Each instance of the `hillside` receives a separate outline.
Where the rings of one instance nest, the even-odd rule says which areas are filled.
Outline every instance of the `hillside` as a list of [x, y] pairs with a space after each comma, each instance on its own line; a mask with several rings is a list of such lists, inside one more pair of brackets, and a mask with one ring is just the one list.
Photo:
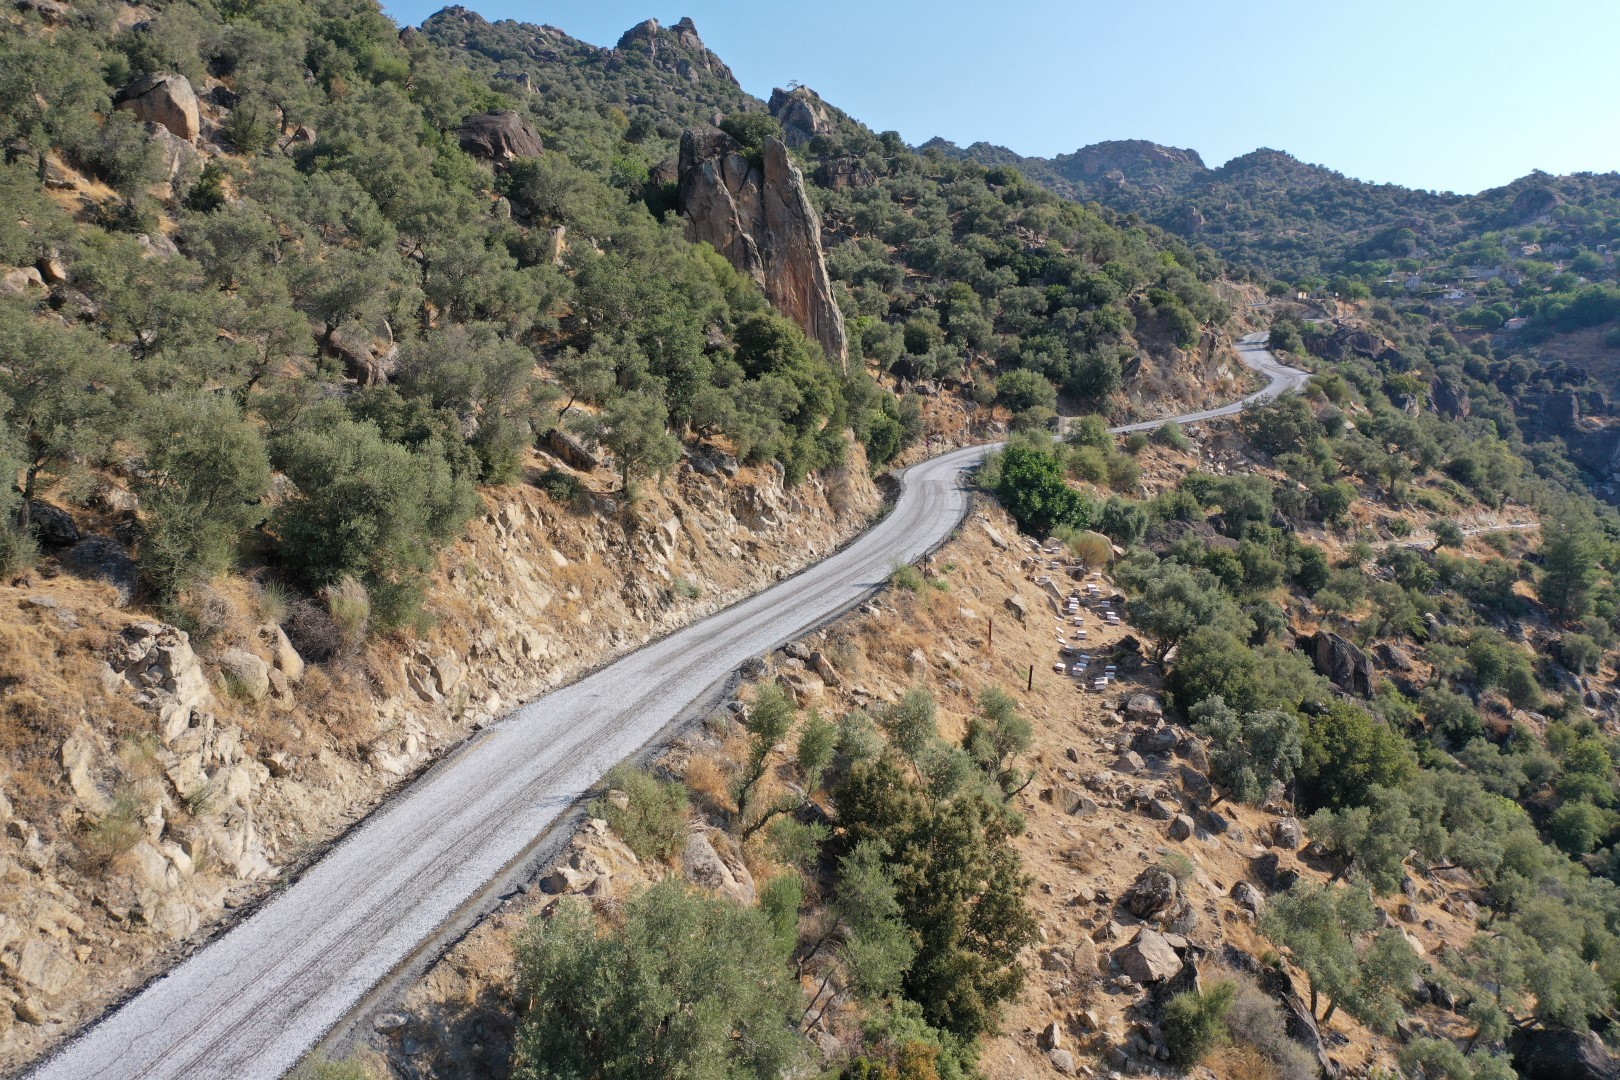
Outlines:
[[[1457, 1080], [1614, 1074], [1605, 1044], [1620, 983], [1619, 519], [1620, 421], [1581, 362], [1611, 336], [1614, 178], [1540, 176], [1469, 199], [1369, 185], [1263, 150], [1210, 170], [1196, 152], [1130, 140], [1040, 162], [989, 146], [909, 148], [800, 86], [749, 96], [688, 20], [638, 23], [611, 48], [454, 6], [401, 30], [370, 0], [24, 0], [0, 16], [0, 516], [0, 1069], [21, 1069], [261, 902], [419, 772], [508, 709], [822, 557], [882, 513], [883, 472], [949, 446], [1010, 441], [980, 475], [974, 524], [863, 610], [743, 669], [746, 686], [648, 771], [620, 768], [592, 799], [588, 826], [538, 880], [359, 1034], [397, 1075], [793, 1075], [903, 1080], [1200, 1067], [1223, 1079], [1310, 1076], [1323, 1063]], [[1115, 438], [1106, 427], [1227, 403], [1255, 387], [1231, 343], [1258, 328], [1312, 384], [1239, 422]], [[1089, 681], [1051, 667], [1078, 638], [1065, 595], [1092, 584]], [[1461, 305], [1429, 292], [1495, 260]], [[309, 1063], [314, 1076], [352, 1077], [361, 1063]]]

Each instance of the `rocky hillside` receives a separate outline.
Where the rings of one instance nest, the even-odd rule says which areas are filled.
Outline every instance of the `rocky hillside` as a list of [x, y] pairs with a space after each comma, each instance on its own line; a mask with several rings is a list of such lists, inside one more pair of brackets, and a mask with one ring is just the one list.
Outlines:
[[779, 469], [739, 468], [727, 459], [689, 458], [666, 487], [630, 507], [602, 491], [613, 476], [538, 454], [531, 465], [569, 476], [580, 486], [570, 498], [517, 487], [489, 493], [467, 536], [445, 552], [427, 602], [439, 622], [411, 641], [378, 641], [360, 652], [338, 640], [301, 654], [281, 628], [311, 616], [252, 583], [218, 583], [206, 594], [208, 621], [187, 633], [117, 599], [114, 589], [62, 573], [0, 589], [0, 632], [8, 708], [7, 775], [0, 792], [8, 846], [2, 924], [5, 1069], [18, 1068], [224, 926], [301, 868], [395, 788], [489, 719], [661, 634], [719, 608], [824, 555], [861, 528], [878, 506], [878, 495], [859, 467], [787, 489]]

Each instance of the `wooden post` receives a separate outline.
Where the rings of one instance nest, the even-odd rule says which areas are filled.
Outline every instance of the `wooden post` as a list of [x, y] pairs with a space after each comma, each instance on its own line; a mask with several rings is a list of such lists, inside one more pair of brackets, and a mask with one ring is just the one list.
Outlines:
[[994, 634], [994, 621], [992, 617], [987, 620], [988, 626], [987, 647], [993, 650]]
[[1026, 690], [1028, 691], [1032, 691], [1033, 685], [1033, 677], [1034, 667], [1032, 664], [1029, 669], [1028, 680]]

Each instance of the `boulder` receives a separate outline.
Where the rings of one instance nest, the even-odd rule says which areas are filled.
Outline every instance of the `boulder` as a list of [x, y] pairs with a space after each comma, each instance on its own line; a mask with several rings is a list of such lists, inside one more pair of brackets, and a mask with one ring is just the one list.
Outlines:
[[137, 702], [157, 710], [163, 722], [162, 733], [165, 742], [172, 742], [190, 727], [194, 714], [212, 704], [213, 699], [207, 678], [185, 632], [164, 624], [138, 621], [124, 628], [107, 657], [108, 668], [124, 678], [135, 690]]
[[1414, 666], [1414, 662], [1411, 656], [1405, 649], [1390, 643], [1380, 643], [1374, 647], [1373, 653], [1381, 666], [1403, 672], [1410, 672]]
[[1171, 821], [1169, 828], [1169, 836], [1173, 839], [1179, 841], [1185, 841], [1193, 836], [1195, 828], [1194, 821], [1188, 814], [1177, 814]]
[[1138, 919], [1146, 919], [1172, 908], [1179, 898], [1179, 886], [1175, 877], [1165, 867], [1153, 866], [1142, 871], [1122, 897], [1123, 907]]
[[1297, 646], [1310, 657], [1317, 673], [1326, 677], [1342, 690], [1369, 699], [1373, 693], [1373, 668], [1369, 659], [1357, 646], [1335, 633], [1320, 630], [1317, 634], [1297, 639]]
[[188, 142], [195, 142], [200, 132], [200, 115], [198, 99], [188, 79], [181, 74], [158, 72], [144, 75], [117, 91], [114, 98], [117, 108], [130, 110], [141, 120], [160, 125], [175, 136]]
[[1214, 794], [1212, 784], [1202, 772], [1186, 764], [1182, 764], [1177, 768], [1182, 788], [1191, 798], [1201, 803], [1211, 802]]
[[218, 658], [218, 664], [222, 673], [226, 676], [228, 685], [233, 691], [244, 695], [254, 701], [262, 701], [270, 691], [270, 665], [258, 656], [243, 649], [233, 648], [221, 653]]
[[1139, 984], [1150, 984], [1171, 978], [1181, 971], [1182, 961], [1165, 936], [1151, 929], [1142, 928], [1134, 940], [1114, 953], [1115, 960], [1126, 975]]
[[1025, 621], [1028, 611], [1027, 603], [1022, 596], [1015, 593], [1005, 597], [1004, 606], [1021, 622]]
[[1523, 1080], [1617, 1080], [1620, 1076], [1620, 1066], [1596, 1033], [1539, 1028], [1519, 1028], [1508, 1038], [1508, 1047], [1514, 1065]]
[[743, 904], [752, 904], [755, 892], [752, 880], [739, 863], [731, 865], [723, 859], [705, 834], [693, 833], [689, 837], [683, 853], [683, 871], [688, 881], [701, 887], [719, 892]]
[[66, 989], [73, 980], [76, 973], [75, 965], [48, 943], [33, 938], [21, 947], [12, 973], [20, 982], [36, 988], [48, 996], [54, 996]]
[[1055, 1048], [1048, 1051], [1048, 1060], [1055, 1072], [1064, 1075], [1075, 1075], [1077, 1066], [1074, 1056], [1069, 1050], [1062, 1048]]
[[1231, 889], [1231, 895], [1234, 901], [1241, 907], [1257, 915], [1261, 914], [1264, 904], [1263, 895], [1251, 882], [1239, 880]]
[[821, 222], [806, 192], [803, 176], [781, 140], [767, 137], [759, 165], [751, 162], [735, 140], [719, 130], [687, 131], [681, 138], [679, 164], [679, 203], [686, 218], [688, 239], [708, 242], [744, 274], [756, 280], [776, 308], [820, 344], [827, 359], [842, 371], [848, 367], [847, 335], [840, 309], [834, 298], [820, 238]]
[[547, 436], [547, 449], [570, 467], [585, 472], [589, 472], [601, 467], [601, 460], [593, 453], [575, 436], [559, 427], [551, 430]]
[[1303, 835], [1301, 825], [1297, 818], [1287, 817], [1275, 822], [1272, 827], [1272, 835], [1274, 843], [1279, 847], [1291, 851], [1297, 851], [1303, 842]]
[[1157, 698], [1147, 694], [1136, 694], [1130, 697], [1126, 707], [1127, 718], [1133, 721], [1147, 723], [1155, 723], [1163, 717], [1163, 708]]
[[1252, 873], [1255, 879], [1270, 892], [1284, 892], [1290, 889], [1299, 878], [1299, 873], [1295, 868], [1282, 868], [1278, 855], [1274, 852], [1268, 852], [1251, 860], [1250, 864]]
[[82, 537], [78, 526], [68, 512], [41, 500], [30, 500], [28, 505], [29, 527], [34, 537], [40, 544], [50, 547], [69, 547], [79, 542]]
[[1142, 757], [1134, 751], [1126, 751], [1116, 761], [1113, 767], [1115, 771], [1128, 775], [1135, 775], [1145, 770], [1146, 765]]
[[475, 158], [489, 163], [499, 168], [506, 168], [518, 159], [539, 156], [542, 152], [542, 145], [538, 134], [526, 118], [511, 110], [495, 110], [468, 116], [457, 130], [458, 141], [462, 150]]
[[1174, 805], [1162, 799], [1154, 798], [1146, 801], [1143, 805], [1144, 811], [1148, 817], [1155, 820], [1166, 821], [1173, 820], [1177, 813]]
[[305, 663], [288, 638], [280, 625], [273, 623], [268, 623], [258, 629], [258, 635], [261, 643], [270, 654], [271, 662], [276, 670], [286, 677], [288, 681], [296, 683], [302, 679], [305, 669]]
[[822, 680], [824, 684], [830, 687], [838, 687], [842, 685], [842, 677], [828, 658], [820, 650], [811, 653], [808, 663], [810, 667]]

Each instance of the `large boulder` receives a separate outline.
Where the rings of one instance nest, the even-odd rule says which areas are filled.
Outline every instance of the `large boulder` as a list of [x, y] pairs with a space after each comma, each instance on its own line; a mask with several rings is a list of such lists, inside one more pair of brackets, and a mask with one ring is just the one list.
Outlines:
[[1140, 919], [1146, 919], [1172, 908], [1179, 898], [1179, 887], [1175, 877], [1165, 867], [1153, 866], [1144, 870], [1127, 890], [1122, 898], [1123, 905], [1131, 914]]
[[820, 239], [820, 220], [806, 193], [803, 176], [781, 140], [767, 137], [759, 164], [750, 161], [740, 144], [722, 131], [689, 129], [681, 139], [678, 173], [680, 206], [687, 219], [686, 232], [691, 241], [707, 242], [761, 286], [774, 306], [821, 346], [828, 360], [843, 371], [848, 363], [847, 336], [841, 312], [834, 298]]
[[1373, 665], [1364, 652], [1354, 644], [1336, 633], [1320, 631], [1313, 635], [1299, 638], [1296, 645], [1311, 658], [1316, 671], [1342, 690], [1366, 698], [1373, 696]]
[[200, 132], [200, 116], [198, 99], [189, 81], [181, 74], [159, 72], [144, 75], [119, 90], [115, 95], [116, 108], [131, 110], [141, 120], [160, 125], [175, 136], [188, 142], [195, 142]]
[[1517, 1030], [1509, 1037], [1508, 1046], [1515, 1068], [1524, 1080], [1617, 1080], [1620, 1076], [1620, 1065], [1594, 1032], [1581, 1033], [1557, 1029], [1526, 1028]]
[[504, 169], [519, 158], [539, 156], [542, 151], [541, 141], [533, 126], [522, 115], [510, 110], [496, 110], [468, 116], [457, 130], [458, 142], [462, 149], [473, 157]]
[[1182, 970], [1182, 960], [1164, 934], [1143, 927], [1132, 942], [1116, 951], [1114, 955], [1121, 969], [1137, 983], [1149, 984], [1172, 978]]
[[755, 891], [752, 878], [738, 860], [729, 862], [723, 858], [708, 837], [702, 833], [694, 833], [689, 836], [683, 855], [683, 870], [688, 881], [703, 888], [716, 891], [746, 905], [753, 902]]

